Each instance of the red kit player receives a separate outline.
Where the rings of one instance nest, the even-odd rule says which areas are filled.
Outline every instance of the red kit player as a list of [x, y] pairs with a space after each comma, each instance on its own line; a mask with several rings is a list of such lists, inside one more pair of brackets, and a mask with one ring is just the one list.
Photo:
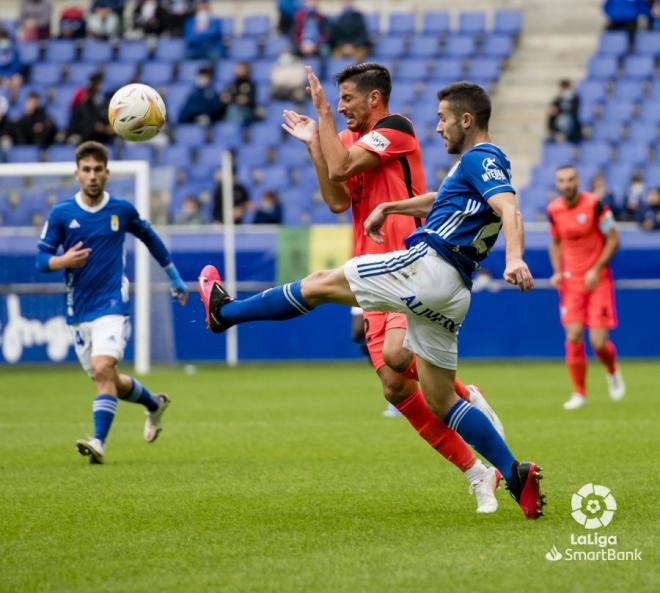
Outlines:
[[576, 169], [571, 166], [564, 166], [557, 169], [555, 176], [557, 189], [562, 194], [549, 204], [547, 212], [550, 223], [551, 240], [549, 250], [553, 273], [551, 284], [560, 291], [560, 317], [566, 336], [566, 362], [573, 385], [573, 394], [564, 404], [564, 409], [573, 410], [586, 404], [586, 358], [583, 340], [584, 327], [589, 328], [589, 338], [593, 351], [605, 367], [610, 397], [614, 400], [621, 400], [625, 394], [625, 385], [617, 363], [615, 346], [609, 339], [609, 330], [617, 325], [614, 295], [614, 283], [609, 263], [619, 246], [619, 236], [610, 210], [593, 194], [579, 191], [579, 178]]

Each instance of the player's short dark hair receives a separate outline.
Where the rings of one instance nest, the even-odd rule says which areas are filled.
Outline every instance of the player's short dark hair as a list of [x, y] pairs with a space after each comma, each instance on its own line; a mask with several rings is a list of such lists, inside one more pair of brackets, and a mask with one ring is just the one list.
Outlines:
[[77, 148], [75, 154], [76, 165], [78, 165], [81, 160], [90, 157], [104, 163], [107, 167], [109, 157], [108, 149], [101, 143], [93, 141], [87, 141], [80, 144]]
[[555, 168], [555, 173], [561, 170], [568, 169], [573, 169], [577, 174], [577, 169], [574, 164], [567, 163], [563, 163], [565, 164], [561, 164]]
[[380, 92], [386, 106], [388, 103], [392, 86], [389, 70], [384, 66], [380, 64], [372, 62], [365, 62], [352, 65], [347, 67], [336, 75], [337, 84], [341, 84], [349, 80], [354, 82], [359, 91], [366, 93], [376, 90]]
[[473, 115], [478, 128], [483, 129], [487, 129], [492, 110], [490, 98], [484, 89], [475, 83], [462, 81], [449, 84], [440, 90], [437, 95], [439, 101], [445, 100], [451, 104], [452, 111], [462, 114], [469, 113]]

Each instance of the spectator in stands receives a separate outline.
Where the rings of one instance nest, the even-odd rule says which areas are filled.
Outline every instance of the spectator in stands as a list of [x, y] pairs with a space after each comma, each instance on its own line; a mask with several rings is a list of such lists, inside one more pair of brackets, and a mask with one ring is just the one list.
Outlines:
[[591, 190], [599, 199], [603, 204], [609, 208], [616, 220], [619, 220], [621, 216], [621, 206], [618, 204], [614, 195], [608, 188], [606, 178], [602, 173], [600, 173], [593, 177]]
[[202, 210], [202, 206], [198, 197], [194, 195], [189, 195], [184, 198], [180, 211], [177, 214], [175, 221], [176, 224], [202, 224], [205, 222]]
[[59, 38], [66, 39], [80, 39], [86, 37], [86, 24], [84, 11], [77, 7], [66, 7], [60, 12], [59, 29]]
[[165, 25], [165, 29], [171, 36], [180, 37], [183, 35], [184, 27], [186, 20], [194, 13], [192, 0], [163, 0], [161, 3], [167, 14], [167, 20]]
[[101, 5], [104, 6], [109, 7], [112, 12], [117, 15], [121, 23], [123, 20], [123, 16], [126, 3], [126, 0], [94, 0], [90, 10], [93, 12], [96, 8], [96, 7]]
[[353, 0], [344, 0], [342, 11], [333, 24], [332, 27], [330, 43], [333, 49], [333, 54], [337, 57], [349, 57], [354, 59], [358, 62], [363, 60], [370, 51], [371, 45], [365, 20], [363, 14], [354, 8], [354, 4]]
[[318, 9], [318, 0], [305, 0], [303, 8], [295, 14], [295, 26], [293, 42], [300, 56], [304, 58], [313, 57], [320, 57], [320, 78], [325, 80], [327, 73], [327, 60], [330, 50], [329, 44], [330, 36], [330, 22]]
[[262, 196], [262, 200], [255, 213], [253, 224], [281, 224], [283, 216], [282, 206], [277, 193], [273, 191], [265, 191]]
[[23, 81], [23, 66], [20, 60], [15, 43], [6, 29], [0, 27], [0, 82], [1, 86], [7, 89], [9, 93], [10, 103], [15, 101]]
[[660, 31], [660, 0], [654, 0], [651, 5], [650, 24], [650, 29], [654, 31]]
[[582, 139], [582, 134], [581, 125], [578, 117], [580, 100], [578, 93], [575, 90], [571, 81], [567, 79], [562, 79], [559, 84], [559, 92], [552, 102], [549, 109], [548, 126], [549, 138], [556, 142], [563, 142], [580, 143]]
[[26, 102], [24, 114], [17, 121], [15, 125], [15, 135], [17, 144], [31, 145], [36, 145], [42, 148], [46, 148], [54, 142], [57, 131], [57, 127], [42, 105], [40, 95], [36, 92], [29, 92]]
[[92, 12], [88, 17], [87, 24], [87, 32], [90, 37], [97, 39], [104, 40], [115, 39], [119, 37], [121, 33], [121, 20], [117, 13], [113, 11], [112, 4], [107, 0], [99, 0], [95, 5]]
[[85, 101], [88, 95], [95, 95], [100, 94], [103, 86], [104, 76], [103, 71], [98, 71], [93, 73], [90, 77], [87, 85], [80, 86], [74, 93], [71, 100], [71, 107], [74, 108], [79, 104]]
[[161, 0], [138, 0], [134, 5], [132, 17], [133, 29], [141, 31], [145, 35], [160, 35], [165, 29], [169, 15], [162, 5]]
[[638, 220], [642, 228], [648, 231], [660, 229], [660, 188], [654, 188], [648, 193], [645, 205], [641, 207], [638, 216]]
[[50, 0], [22, 0], [20, 12], [20, 40], [23, 42], [29, 42], [47, 39], [50, 37], [51, 21], [51, 13], [52, 9]]
[[102, 91], [103, 76], [99, 73], [95, 73], [91, 78], [90, 83], [85, 89], [83, 93], [75, 93], [69, 124], [66, 136], [69, 143], [77, 145], [84, 141], [93, 140], [103, 143], [111, 143], [113, 136], [113, 131], [107, 120], [108, 98]]
[[217, 91], [213, 88], [213, 71], [211, 66], [203, 66], [198, 70], [194, 88], [186, 99], [179, 115], [179, 123], [198, 123], [206, 125], [209, 123], [220, 121], [224, 115], [225, 111], [225, 106], [221, 101], [220, 96]]
[[293, 36], [295, 25], [295, 15], [302, 7], [301, 0], [278, 0], [278, 9], [279, 13], [278, 30], [282, 35], [289, 37]]
[[305, 88], [307, 85], [307, 79], [302, 60], [289, 49], [285, 49], [278, 57], [271, 70], [271, 98], [276, 100], [287, 101], [292, 101], [300, 103], [304, 102], [306, 98]]
[[0, 94], [0, 147], [5, 148], [9, 147], [14, 142], [15, 134], [15, 129], [14, 122], [11, 121], [7, 115], [9, 108], [9, 103], [6, 97]]
[[650, 19], [651, 12], [649, 3], [645, 0], [605, 0], [603, 8], [608, 19], [607, 30], [612, 31], [622, 30], [628, 32], [631, 46], [638, 27], [638, 21], [640, 16], [645, 16]]
[[235, 122], [240, 124], [244, 127], [251, 125], [258, 117], [256, 99], [256, 86], [251, 77], [251, 69], [249, 63], [241, 62], [236, 65], [234, 79], [223, 91], [221, 95], [221, 101], [225, 108], [225, 120]]
[[640, 211], [644, 204], [644, 199], [646, 191], [642, 174], [638, 172], [635, 172], [632, 177], [627, 191], [625, 197], [625, 201], [623, 215], [626, 220], [635, 220], [638, 218]]
[[214, 17], [210, 11], [210, 6], [208, 0], [201, 0], [196, 4], [194, 14], [187, 19], [184, 26], [184, 36], [186, 44], [186, 57], [189, 59], [209, 59], [216, 60], [222, 57], [223, 51], [221, 24], [219, 19]]
[[[242, 224], [245, 215], [249, 209], [250, 201], [250, 195], [246, 187], [237, 180], [235, 168], [234, 167], [233, 202], [233, 216], [235, 224]], [[223, 212], [223, 186], [220, 179], [216, 184], [214, 191], [212, 216], [214, 221], [222, 223], [224, 219]]]

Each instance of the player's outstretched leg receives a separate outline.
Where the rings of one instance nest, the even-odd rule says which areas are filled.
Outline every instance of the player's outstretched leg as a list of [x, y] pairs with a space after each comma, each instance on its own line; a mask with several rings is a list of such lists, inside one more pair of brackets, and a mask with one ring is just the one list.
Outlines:
[[592, 329], [591, 341], [593, 350], [599, 360], [606, 367], [606, 376], [609, 394], [612, 400], [618, 401], [624, 398], [626, 389], [624, 380], [617, 361], [617, 353], [615, 345], [609, 339], [601, 340], [595, 339], [593, 334], [597, 332]]
[[119, 398], [123, 401], [134, 403], [142, 405], [146, 408], [146, 417], [143, 432], [143, 436], [145, 441], [150, 443], [155, 441], [162, 430], [162, 416], [165, 411], [171, 402], [169, 398], [166, 394], [153, 394], [136, 379], [127, 375], [119, 375], [117, 387]]
[[94, 437], [87, 439], [81, 439], [76, 442], [76, 446], [80, 454], [84, 456], [90, 456], [90, 463], [102, 464], [104, 461], [104, 445], [116, 413], [117, 403], [117, 398], [111, 395], [97, 395], [93, 405]]
[[541, 469], [534, 463], [517, 461], [502, 438], [485, 415], [472, 405], [456, 396], [453, 387], [454, 372], [431, 364], [419, 358], [418, 365], [421, 383], [430, 408], [438, 418], [442, 418], [447, 426], [455, 431], [468, 443], [499, 470], [507, 483], [507, 487], [527, 518], [535, 519], [541, 516], [545, 500], [540, 491]]

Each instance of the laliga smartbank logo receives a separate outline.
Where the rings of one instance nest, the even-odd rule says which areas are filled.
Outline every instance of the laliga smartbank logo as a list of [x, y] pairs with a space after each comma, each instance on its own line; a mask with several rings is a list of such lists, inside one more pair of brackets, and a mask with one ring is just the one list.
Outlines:
[[612, 522], [614, 515], [617, 510], [617, 503], [609, 488], [602, 485], [587, 483], [571, 496], [571, 516], [579, 524], [589, 531], [588, 533], [570, 534], [569, 541], [570, 546], [560, 550], [555, 544], [544, 556], [549, 562], [569, 561], [631, 561], [642, 560], [642, 552], [636, 548], [625, 550], [619, 549], [618, 535], [612, 534], [601, 534], [592, 530], [606, 527]]

